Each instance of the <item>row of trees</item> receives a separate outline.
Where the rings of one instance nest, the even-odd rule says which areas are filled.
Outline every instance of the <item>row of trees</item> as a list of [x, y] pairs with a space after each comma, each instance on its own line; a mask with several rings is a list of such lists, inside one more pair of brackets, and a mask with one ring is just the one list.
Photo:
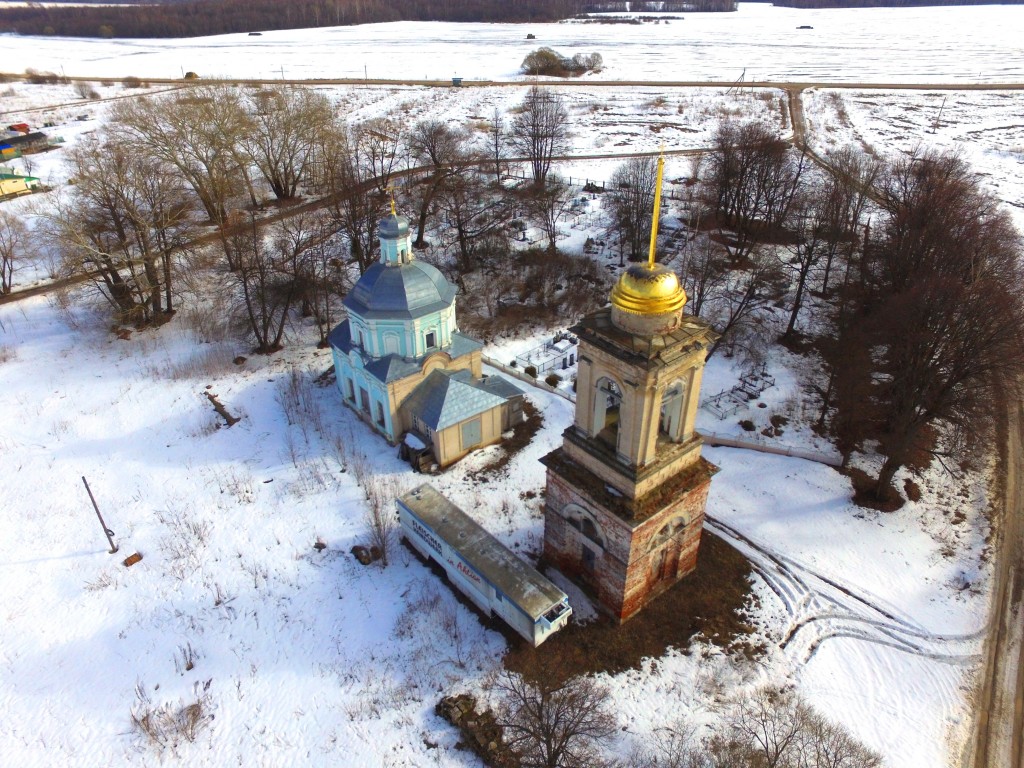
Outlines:
[[[106, 133], [71, 147], [69, 158], [75, 182], [44, 215], [43, 233], [59, 255], [65, 276], [83, 275], [97, 285], [121, 321], [143, 324], [158, 322], [176, 309], [176, 272], [195, 248], [218, 248], [260, 352], [279, 347], [289, 311], [295, 307], [317, 319], [323, 341], [333, 316], [332, 298], [377, 259], [376, 227], [390, 189], [401, 197], [403, 210], [415, 211], [416, 245], [424, 248], [428, 229], [438, 223], [439, 261], [453, 263], [456, 281], [486, 265], [490, 285], [518, 221], [533, 220], [548, 234], [548, 250], [556, 248], [558, 219], [571, 201], [571, 190], [549, 171], [556, 155], [567, 147], [567, 110], [561, 98], [534, 87], [510, 122], [497, 112], [482, 136], [434, 119], [409, 125], [383, 117], [349, 124], [320, 91], [299, 88], [251, 89], [201, 85], [160, 97], [123, 100], [112, 107]], [[535, 178], [521, 190], [507, 190], [499, 184], [508, 155], [522, 152], [531, 164]], [[297, 207], [300, 191], [316, 191], [320, 200]], [[269, 198], [283, 208], [279, 214], [260, 213]], [[503, 297], [489, 293], [488, 305], [499, 306]]]
[[310, 28], [396, 21], [509, 22], [543, 22], [556, 21], [579, 13], [585, 5], [578, 0], [520, 0], [510, 3], [499, 0], [459, 0], [455, 2], [436, 3], [429, 0], [372, 0], [289, 0], [283, 3], [276, 0], [180, 0], [155, 4], [111, 6], [84, 5], [68, 6], [32, 4], [22, 7], [0, 9], [0, 30], [22, 34], [96, 37], [164, 38], [201, 36], [263, 30]]
[[724, 334], [711, 353], [722, 347], [756, 357], [775, 331], [797, 349], [810, 342], [819, 350], [825, 367], [819, 428], [832, 430], [846, 456], [869, 440], [878, 440], [886, 459], [871, 492], [877, 499], [891, 498], [894, 473], [909, 463], [957, 457], [988, 434], [995, 414], [1015, 391], [1024, 367], [1024, 308], [1015, 288], [1021, 279], [1021, 241], [1008, 216], [959, 156], [921, 151], [890, 162], [845, 149], [826, 158], [830, 173], [810, 172], [806, 157], [788, 146], [763, 126], [724, 123], [717, 132], [714, 149], [701, 168], [702, 183], [695, 192], [693, 216], [710, 237], [695, 242], [683, 256], [682, 275], [693, 313], [706, 317]]

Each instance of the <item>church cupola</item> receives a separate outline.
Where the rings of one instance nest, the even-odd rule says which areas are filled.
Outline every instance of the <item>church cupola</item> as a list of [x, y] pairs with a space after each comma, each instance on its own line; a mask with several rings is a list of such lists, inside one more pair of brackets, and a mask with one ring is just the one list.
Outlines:
[[380, 263], [389, 266], [397, 266], [410, 263], [413, 259], [409, 222], [407, 218], [397, 215], [393, 200], [392, 202], [392, 213], [379, 222], [378, 235], [380, 242]]

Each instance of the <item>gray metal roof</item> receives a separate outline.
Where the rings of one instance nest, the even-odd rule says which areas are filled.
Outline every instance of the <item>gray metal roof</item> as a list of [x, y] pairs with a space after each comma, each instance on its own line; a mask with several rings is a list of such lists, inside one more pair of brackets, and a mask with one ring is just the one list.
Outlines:
[[437, 369], [433, 371], [419, 384], [402, 404], [402, 409], [407, 409], [434, 430], [441, 430], [503, 405], [508, 398], [490, 391], [473, 378], [471, 372], [466, 370], [450, 371]]
[[490, 376], [485, 376], [480, 383], [480, 386], [491, 393], [502, 397], [506, 399], [523, 396], [525, 393], [520, 387], [501, 376], [495, 375]]
[[[421, 370], [426, 356], [419, 358], [404, 358], [396, 354], [390, 354], [380, 358], [370, 357], [362, 349], [358, 350], [363, 362], [363, 367], [368, 373], [384, 383], [398, 380], [417, 373]], [[455, 359], [468, 354], [482, 347], [482, 343], [455, 331], [452, 335], [452, 344], [442, 350]], [[353, 349], [349, 320], [345, 320], [332, 330], [328, 338], [330, 345], [347, 356]]]
[[382, 239], [397, 239], [409, 235], [409, 220], [405, 217], [392, 214], [379, 221], [378, 230], [378, 236]]
[[423, 484], [399, 498], [399, 502], [425, 523], [461, 555], [463, 559], [535, 621], [556, 605], [566, 599], [566, 594], [531, 566], [502, 544], [458, 507], [428, 484]]
[[414, 260], [400, 265], [388, 265], [378, 262], [369, 267], [342, 302], [350, 312], [362, 318], [371, 319], [413, 319], [448, 308], [455, 301], [456, 289], [433, 265]]

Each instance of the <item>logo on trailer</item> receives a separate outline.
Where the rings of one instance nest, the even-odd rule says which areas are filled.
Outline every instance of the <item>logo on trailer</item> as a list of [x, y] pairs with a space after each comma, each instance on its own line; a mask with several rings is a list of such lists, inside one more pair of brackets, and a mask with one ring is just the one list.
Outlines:
[[408, 517], [410, 526], [419, 537], [440, 555], [443, 555], [442, 547], [439, 541], [416, 519], [410, 515]]

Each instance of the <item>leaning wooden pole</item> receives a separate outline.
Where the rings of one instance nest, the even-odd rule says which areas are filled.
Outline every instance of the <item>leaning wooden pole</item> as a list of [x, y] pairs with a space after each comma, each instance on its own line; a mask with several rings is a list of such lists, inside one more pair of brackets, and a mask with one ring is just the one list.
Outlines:
[[110, 555], [116, 553], [118, 549], [113, 540], [114, 533], [107, 527], [103, 519], [95, 499], [86, 479], [83, 475], [82, 480], [93, 506], [105, 535], [111, 547], [109, 551]]

